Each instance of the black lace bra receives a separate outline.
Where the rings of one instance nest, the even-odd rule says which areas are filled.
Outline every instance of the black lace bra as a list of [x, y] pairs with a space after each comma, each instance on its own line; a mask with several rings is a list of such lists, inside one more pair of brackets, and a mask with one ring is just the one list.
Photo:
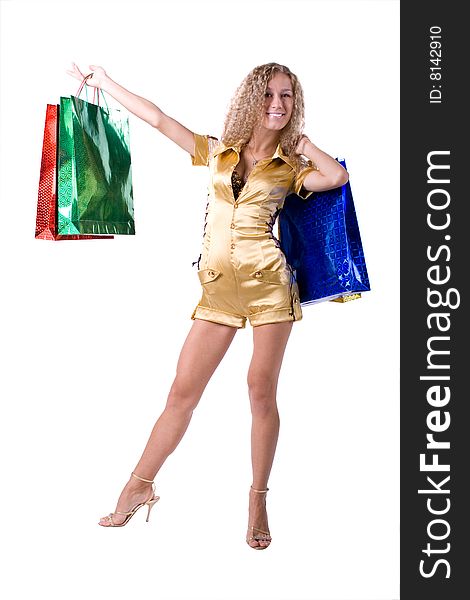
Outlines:
[[232, 177], [231, 180], [233, 192], [235, 199], [237, 199], [241, 192], [245, 184], [244, 184], [243, 180], [239, 174], [235, 169], [232, 173]]

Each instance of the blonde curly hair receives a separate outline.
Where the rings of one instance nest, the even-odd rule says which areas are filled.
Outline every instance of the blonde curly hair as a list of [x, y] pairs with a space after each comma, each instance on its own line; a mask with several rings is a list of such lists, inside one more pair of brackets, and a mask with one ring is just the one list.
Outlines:
[[266, 88], [271, 78], [278, 72], [287, 74], [290, 78], [293, 91], [293, 108], [291, 117], [287, 125], [282, 129], [279, 141], [283, 152], [294, 164], [297, 171], [313, 164], [309, 159], [295, 153], [295, 149], [303, 133], [304, 121], [304, 100], [302, 87], [296, 75], [286, 66], [272, 62], [260, 65], [252, 69], [237, 88], [230, 102], [224, 123], [221, 140], [226, 146], [238, 145], [243, 146], [249, 142], [254, 129], [261, 121], [264, 110]]

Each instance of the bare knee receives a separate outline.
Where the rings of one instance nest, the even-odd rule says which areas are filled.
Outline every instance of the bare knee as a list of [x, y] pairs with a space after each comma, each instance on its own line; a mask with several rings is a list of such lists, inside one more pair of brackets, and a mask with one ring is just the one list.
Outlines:
[[170, 389], [167, 401], [166, 408], [168, 408], [191, 412], [195, 409], [200, 399], [201, 394], [195, 390], [195, 386], [183, 380], [183, 378], [176, 376]]
[[270, 374], [255, 374], [249, 373], [247, 381], [248, 385], [248, 390], [252, 413], [261, 414], [266, 414], [269, 412], [277, 410], [276, 397], [277, 381], [270, 376]]

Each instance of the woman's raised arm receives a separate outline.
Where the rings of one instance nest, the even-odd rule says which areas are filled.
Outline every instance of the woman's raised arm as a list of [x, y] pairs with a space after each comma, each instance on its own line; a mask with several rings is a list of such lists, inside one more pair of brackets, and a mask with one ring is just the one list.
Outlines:
[[[87, 79], [87, 85], [101, 89], [109, 94], [123, 106], [132, 113], [143, 120], [148, 123], [189, 153], [194, 156], [195, 150], [194, 133], [175, 120], [164, 113], [154, 104], [148, 100], [129, 91], [111, 79], [102, 67], [90, 65], [93, 76]], [[72, 63], [73, 69], [66, 72], [81, 81], [85, 78], [76, 64]]]

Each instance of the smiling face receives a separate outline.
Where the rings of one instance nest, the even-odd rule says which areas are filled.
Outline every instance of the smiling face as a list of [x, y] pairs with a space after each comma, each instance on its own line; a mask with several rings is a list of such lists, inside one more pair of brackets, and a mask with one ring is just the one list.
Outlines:
[[261, 125], [270, 130], [282, 130], [288, 123], [292, 114], [293, 106], [293, 92], [291, 80], [287, 74], [280, 72], [276, 72], [268, 83], [265, 94], [265, 98], [264, 113]]

